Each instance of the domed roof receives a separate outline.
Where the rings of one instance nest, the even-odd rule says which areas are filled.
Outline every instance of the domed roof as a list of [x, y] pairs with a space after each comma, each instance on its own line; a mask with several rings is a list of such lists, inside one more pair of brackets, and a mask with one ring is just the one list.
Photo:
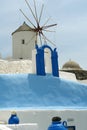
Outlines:
[[73, 61], [70, 60], [64, 64], [62, 68], [62, 69], [73, 70], [77, 70], [81, 69], [81, 68], [78, 63], [77, 63]]

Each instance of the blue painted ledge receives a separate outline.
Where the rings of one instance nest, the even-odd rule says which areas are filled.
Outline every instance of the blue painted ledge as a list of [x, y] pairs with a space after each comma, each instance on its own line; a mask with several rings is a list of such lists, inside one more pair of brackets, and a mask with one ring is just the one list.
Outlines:
[[56, 77], [54, 77], [51, 75], [42, 76], [38, 76], [33, 74], [0, 74], [0, 106], [1, 110], [3, 108], [30, 108], [28, 107], [37, 108], [48, 108], [48, 107], [52, 108], [67, 107], [67, 108], [71, 107], [80, 108], [80, 107], [85, 108], [87, 107], [87, 85], [82, 84], [75, 82], [73, 82]]

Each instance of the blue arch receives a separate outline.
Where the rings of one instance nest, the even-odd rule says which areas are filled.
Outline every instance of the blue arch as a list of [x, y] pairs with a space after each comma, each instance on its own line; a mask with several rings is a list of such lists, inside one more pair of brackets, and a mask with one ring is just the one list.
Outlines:
[[[51, 53], [53, 52], [52, 48], [51, 47], [47, 45], [43, 45], [40, 47], [38, 47], [37, 43], [35, 47], [38, 51], [38, 49], [44, 50], [46, 48], [50, 49]], [[53, 49], [56, 50], [56, 49], [57, 48]]]
[[45, 75], [46, 73], [45, 74], [45, 69], [44, 56], [44, 49], [46, 48], [50, 49], [51, 53], [51, 58], [52, 68], [52, 72], [53, 76], [55, 76], [59, 77], [59, 73], [58, 64], [58, 56], [56, 51], [56, 47], [53, 51], [52, 48], [50, 46], [46, 45], [44, 45], [40, 47], [39, 48], [37, 44], [36, 47], [37, 51], [36, 58], [36, 67], [37, 75]]
[[43, 45], [41, 48], [44, 50], [46, 48], [50, 49], [51, 53], [53, 52], [53, 51], [50, 46], [46, 45]]

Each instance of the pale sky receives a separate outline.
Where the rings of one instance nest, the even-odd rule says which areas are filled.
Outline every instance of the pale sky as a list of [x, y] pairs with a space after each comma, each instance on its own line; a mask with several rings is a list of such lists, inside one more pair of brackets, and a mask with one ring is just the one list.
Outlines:
[[[42, 23], [44, 23], [50, 16], [51, 18], [51, 20], [47, 23], [56, 23], [58, 24], [57, 27], [51, 29], [49, 30], [54, 30], [57, 32], [53, 33], [53, 32], [48, 35], [48, 38], [54, 42], [56, 44], [58, 52], [59, 58], [59, 65], [60, 67], [66, 62], [70, 59], [77, 62], [83, 69], [87, 69], [87, 0], [36, 0], [38, 13], [39, 12], [41, 8], [41, 5], [44, 4], [44, 8], [42, 17], [41, 22]], [[33, 21], [33, 19], [31, 16], [31, 14], [25, 2], [25, 0], [4, 0], [0, 2], [0, 52], [4, 58], [5, 57], [12, 55], [12, 38], [11, 34], [25, 21], [26, 21], [26, 23], [30, 25], [30, 24], [24, 17], [19, 10], [21, 8], [29, 18]], [[33, 0], [28, 0], [28, 1], [33, 9]]]

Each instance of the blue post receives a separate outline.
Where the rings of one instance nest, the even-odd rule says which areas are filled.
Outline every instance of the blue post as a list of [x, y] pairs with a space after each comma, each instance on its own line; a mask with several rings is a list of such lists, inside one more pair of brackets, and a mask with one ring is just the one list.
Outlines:
[[51, 58], [52, 62], [52, 72], [53, 76], [59, 77], [59, 73], [58, 62], [58, 56], [56, 51], [56, 47], [53, 52], [52, 50], [52, 55], [51, 56], [52, 60]]
[[40, 47], [40, 49], [37, 49], [36, 60], [36, 67], [37, 75], [45, 75], [45, 71], [44, 58], [44, 49], [43, 51]]

